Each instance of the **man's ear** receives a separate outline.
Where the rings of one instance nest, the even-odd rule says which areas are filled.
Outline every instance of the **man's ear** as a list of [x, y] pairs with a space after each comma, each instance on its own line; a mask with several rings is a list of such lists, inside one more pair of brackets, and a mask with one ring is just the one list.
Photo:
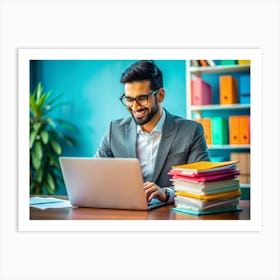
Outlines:
[[160, 88], [157, 94], [158, 98], [158, 102], [161, 103], [162, 103], [165, 97], [165, 92], [164, 88]]

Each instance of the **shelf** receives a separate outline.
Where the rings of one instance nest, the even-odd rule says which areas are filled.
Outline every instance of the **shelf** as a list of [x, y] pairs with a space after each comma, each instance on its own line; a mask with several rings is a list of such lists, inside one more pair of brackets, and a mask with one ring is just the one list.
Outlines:
[[194, 106], [190, 106], [190, 110], [193, 111], [213, 110], [228, 110], [245, 109], [250, 109], [250, 104], [235, 104], [223, 105], [215, 104], [213, 105], [204, 105]]
[[216, 66], [209, 66], [191, 67], [189, 68], [189, 72], [193, 73], [191, 74], [209, 73], [213, 73], [232, 72], [245, 72], [250, 70], [250, 65], [218, 65]]
[[227, 144], [229, 145], [210, 145], [209, 144], [208, 149], [214, 149], [225, 150], [229, 150], [246, 149], [250, 149], [250, 144], [246, 144], [242, 145], [243, 144], [235, 145], [231, 145]]
[[250, 184], [240, 183], [240, 187], [243, 188], [250, 188]]

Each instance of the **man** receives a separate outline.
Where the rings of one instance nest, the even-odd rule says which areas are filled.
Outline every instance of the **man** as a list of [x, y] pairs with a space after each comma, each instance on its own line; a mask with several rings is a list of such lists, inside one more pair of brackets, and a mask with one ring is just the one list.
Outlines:
[[154, 198], [169, 203], [174, 202], [174, 191], [171, 185], [170, 179], [171, 177], [167, 174], [173, 165], [177, 165], [200, 161], [210, 161], [202, 127], [199, 123], [176, 116], [172, 115], [162, 107], [165, 95], [162, 72], [153, 61], [142, 60], [133, 64], [121, 75], [121, 81], [124, 85], [124, 93], [120, 98], [121, 102], [126, 106], [132, 117], [124, 119], [112, 121], [108, 130], [101, 142], [100, 146], [96, 152], [95, 157], [113, 157], [138, 158], [141, 165], [144, 183], [143, 187], [146, 193], [148, 202]]

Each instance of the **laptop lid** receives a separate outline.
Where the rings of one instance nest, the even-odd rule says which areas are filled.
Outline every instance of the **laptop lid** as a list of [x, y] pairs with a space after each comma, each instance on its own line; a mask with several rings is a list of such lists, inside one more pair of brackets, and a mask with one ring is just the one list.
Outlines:
[[140, 164], [138, 159], [132, 158], [90, 158], [68, 157], [60, 157], [59, 159], [69, 199], [73, 206], [100, 208], [121, 209], [144, 210], [150, 210], [166, 204], [154, 199], [149, 207], [143, 187], [143, 182]]

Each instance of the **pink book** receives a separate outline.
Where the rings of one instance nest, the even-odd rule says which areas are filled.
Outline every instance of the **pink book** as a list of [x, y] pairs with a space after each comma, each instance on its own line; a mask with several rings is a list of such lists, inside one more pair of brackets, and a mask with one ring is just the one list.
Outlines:
[[189, 181], [196, 182], [203, 182], [214, 181], [231, 179], [236, 178], [239, 174], [240, 176], [240, 172], [236, 170], [236, 171], [230, 173], [218, 174], [214, 174], [205, 176], [205, 173], [204, 175], [194, 176], [188, 176], [177, 174], [179, 175], [173, 175], [172, 179], [177, 179]]
[[212, 90], [211, 85], [202, 80], [202, 78], [198, 78], [200, 77], [191, 80], [191, 104], [194, 105], [207, 105], [212, 104]]
[[168, 173], [170, 175], [180, 175], [182, 176], [195, 178], [200, 177], [210, 176], [214, 175], [227, 174], [225, 175], [235, 174], [236, 170], [237, 171], [235, 167], [232, 167], [232, 168], [224, 170], [211, 171], [207, 171], [202, 173], [190, 174], [185, 174], [184, 171], [180, 170], [171, 169]]

